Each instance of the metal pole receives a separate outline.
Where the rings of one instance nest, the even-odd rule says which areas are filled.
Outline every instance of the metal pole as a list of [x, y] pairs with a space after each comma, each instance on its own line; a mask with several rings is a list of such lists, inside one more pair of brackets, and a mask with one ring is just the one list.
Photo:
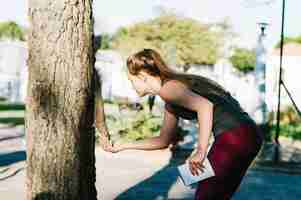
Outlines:
[[284, 32], [284, 27], [285, 9], [285, 0], [283, 0], [282, 13], [282, 21], [281, 34], [280, 51], [280, 68], [279, 75], [278, 92], [278, 100], [277, 117], [277, 123], [275, 140], [276, 146], [277, 148], [275, 153], [275, 157], [274, 161], [278, 162], [279, 160], [279, 152], [278, 145], [279, 147], [279, 142], [278, 137], [279, 139], [280, 125], [280, 99], [281, 93], [282, 75], [282, 68], [283, 54], [283, 50]]

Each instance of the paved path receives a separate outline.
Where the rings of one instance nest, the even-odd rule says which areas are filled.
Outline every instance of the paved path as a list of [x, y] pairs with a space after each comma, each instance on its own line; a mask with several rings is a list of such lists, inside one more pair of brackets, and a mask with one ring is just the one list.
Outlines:
[[[126, 151], [115, 154], [108, 153], [103, 151], [98, 147], [96, 150], [96, 166], [97, 180], [96, 185], [98, 192], [98, 199], [108, 200], [119, 199], [136, 200], [134, 199], [153, 200], [178, 199], [193, 199], [195, 187], [185, 187], [180, 180], [176, 168], [177, 165], [185, 160], [178, 157], [186, 157], [180, 152], [174, 154], [167, 150], [149, 151]], [[264, 170], [250, 169], [233, 200], [301, 200], [301, 192], [300, 188], [301, 182], [301, 174], [294, 174], [280, 173], [274, 170]], [[0, 131], [0, 163], [3, 163], [0, 167], [0, 190], [1, 200], [21, 200], [25, 199], [25, 168], [24, 145], [22, 141], [22, 137], [18, 133], [18, 129], [2, 129]], [[14, 161], [7, 159], [13, 155], [18, 159]], [[9, 136], [11, 139], [3, 140]], [[2, 162], [4, 157], [6, 161]]]
[[[193, 199], [195, 188], [185, 187], [179, 179], [175, 165], [169, 163], [171, 154], [167, 151], [147, 152], [129, 151], [116, 154], [110, 154], [102, 151], [98, 147], [96, 151], [97, 165], [97, 181], [96, 186], [98, 191], [99, 199], [109, 200], [118, 199], [126, 199], [130, 200], [141, 199], [145, 200], [176, 199]], [[235, 195], [234, 200], [301, 200], [301, 192], [300, 188], [301, 182], [301, 175], [294, 175], [272, 172], [274, 171], [249, 170], [239, 190]], [[6, 200], [20, 200], [25, 199], [25, 162], [25, 161], [10, 165], [10, 169], [3, 174], [7, 174], [19, 170], [15, 175], [0, 181], [0, 189], [1, 199]]]
[[[122, 152], [119, 154], [109, 154], [99, 149], [97, 158], [97, 183], [98, 189], [103, 188], [98, 192], [102, 192], [101, 196], [106, 200], [113, 199], [142, 199], [146, 200], [161, 199], [193, 199], [195, 187], [190, 188], [183, 185], [179, 178], [175, 167], [176, 162], [168, 160], [171, 156], [170, 152], [166, 151], [148, 152], [140, 152], [134, 151]], [[274, 172], [274, 171], [249, 170], [239, 190], [235, 195], [234, 200], [288, 200], [301, 200], [301, 192], [300, 188], [301, 182], [301, 175], [292, 175]]]

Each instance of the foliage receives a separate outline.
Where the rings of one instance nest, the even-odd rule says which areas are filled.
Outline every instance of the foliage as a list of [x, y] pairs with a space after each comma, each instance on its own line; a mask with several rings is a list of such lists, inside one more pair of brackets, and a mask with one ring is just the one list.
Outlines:
[[[281, 123], [280, 126], [280, 130], [279, 135], [282, 136], [283, 136], [297, 140], [301, 140], [301, 124], [285, 124]], [[272, 125], [274, 126], [271, 126], [271, 134], [273, 138], [275, 137], [276, 133], [276, 125]]]
[[5, 102], [7, 101], [1, 102], [0, 100], [0, 111], [18, 111], [22, 110], [21, 111], [25, 110], [25, 105], [23, 104], [16, 103], [18, 104], [13, 103]]
[[248, 72], [254, 70], [256, 63], [256, 55], [255, 50], [251, 50], [243, 48], [234, 48], [234, 52], [232, 56], [230, 57], [230, 61], [231, 61], [234, 67], [243, 72]]
[[110, 104], [114, 104], [114, 101], [107, 99], [103, 99], [103, 103]]
[[106, 49], [110, 49], [110, 43], [112, 38], [110, 38], [112, 37], [108, 34], [105, 33], [101, 35], [101, 40], [100, 45], [98, 49], [104, 50]]
[[[301, 34], [300, 36], [294, 37], [284, 37], [284, 41], [283, 42], [284, 44], [291, 43], [296, 43], [301, 44]], [[276, 48], [280, 48], [281, 41], [280, 41], [276, 44]]]
[[172, 63], [177, 65], [198, 64], [214, 64], [221, 55], [220, 48], [224, 43], [229, 26], [225, 23], [213, 24], [203, 24], [195, 20], [188, 18], [180, 17], [173, 14], [164, 13], [156, 18], [145, 22], [141, 22], [129, 27], [121, 27], [113, 37], [112, 43], [112, 47], [121, 51], [125, 57], [144, 48], [152, 48], [158, 51], [166, 59], [168, 63]]
[[284, 110], [280, 112], [280, 119], [281, 123], [286, 124], [294, 124], [301, 123], [301, 120], [299, 115], [298, 117], [296, 110], [291, 106], [289, 106], [284, 109]]
[[[155, 116], [151, 114], [144, 110], [140, 111], [135, 111], [131, 114], [127, 113], [123, 113], [119, 115], [114, 115], [110, 114], [106, 115], [106, 121], [112, 140], [115, 141], [120, 139], [126, 141], [133, 141], [140, 140], [160, 135], [160, 131], [162, 124], [162, 116]], [[187, 132], [178, 127], [177, 134], [178, 138], [174, 140], [180, 140]]]
[[6, 38], [15, 39], [23, 41], [25, 40], [24, 35], [24, 33], [22, 29], [19, 25], [12, 21], [8, 21], [10, 22], [1, 22], [0, 25], [0, 38]]
[[0, 124], [4, 124], [13, 126], [20, 125], [24, 125], [24, 117], [25, 105], [23, 104], [15, 104], [9, 103], [6, 101], [1, 101], [0, 99]]
[[117, 117], [118, 116], [108, 115], [106, 118], [107, 124], [111, 134], [126, 140], [138, 140], [153, 136], [155, 136], [159, 135], [159, 133], [161, 126], [161, 121], [160, 119], [147, 114], [145, 112], [141, 111], [142, 112], [139, 112], [135, 115], [131, 117], [121, 117], [123, 116]]
[[[293, 107], [289, 106], [280, 112], [280, 130], [279, 135], [282, 136], [288, 137], [294, 139], [301, 140], [301, 120], [300, 115], [299, 117], [296, 111], [295, 111]], [[272, 119], [276, 117], [273, 116], [276, 116], [275, 113], [270, 113], [269, 119], [270, 117], [269, 123], [269, 127], [270, 135], [274, 138], [276, 134], [276, 123], [277, 122], [273, 123]]]
[[22, 125], [26, 124], [25, 123], [24, 117], [0, 117], [0, 124], [8, 124], [12, 126]]

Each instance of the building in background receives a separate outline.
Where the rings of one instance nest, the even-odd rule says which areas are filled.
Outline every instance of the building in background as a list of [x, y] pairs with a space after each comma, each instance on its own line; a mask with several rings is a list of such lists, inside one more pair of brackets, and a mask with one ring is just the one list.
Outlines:
[[[283, 65], [282, 78], [287, 88], [291, 94], [298, 107], [301, 108], [301, 86], [300, 82], [301, 66], [301, 44], [295, 43], [288, 43], [283, 46]], [[266, 98], [268, 110], [276, 112], [277, 108], [278, 98], [278, 88], [279, 76], [280, 54], [280, 47], [275, 49], [271, 50], [268, 54], [266, 73]], [[281, 97], [281, 104], [282, 104], [281, 108], [285, 108], [287, 106], [292, 106], [292, 103], [284, 89], [282, 90]]]
[[117, 51], [109, 50], [101, 50], [96, 53], [96, 60], [95, 67], [100, 78], [102, 82], [102, 94], [103, 98], [109, 100], [114, 101], [112, 100], [122, 99], [127, 100], [131, 102], [139, 102], [139, 97], [133, 88], [131, 83], [127, 78], [125, 62], [122, 57]]
[[17, 103], [18, 102], [24, 102], [26, 94], [27, 76], [27, 71], [26, 60], [28, 55], [26, 43], [18, 41], [12, 41], [6, 40], [8, 41], [1, 41], [0, 44], [0, 96], [6, 98], [8, 101]]

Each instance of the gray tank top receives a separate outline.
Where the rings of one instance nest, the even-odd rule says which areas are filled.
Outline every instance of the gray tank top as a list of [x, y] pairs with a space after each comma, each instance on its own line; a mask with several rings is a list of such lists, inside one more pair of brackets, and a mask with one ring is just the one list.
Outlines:
[[[242, 124], [248, 124], [255, 125], [255, 123], [252, 119], [241, 107], [238, 101], [225, 89], [216, 82], [205, 77], [192, 75], [185, 77], [188, 88], [194, 92], [206, 98], [211, 101], [214, 105], [213, 110], [213, 126], [212, 130], [215, 138], [216, 137], [226, 131], [239, 126]], [[168, 103], [166, 107], [169, 111], [182, 118], [191, 120], [192, 119], [197, 119], [197, 113], [178, 105]]]

